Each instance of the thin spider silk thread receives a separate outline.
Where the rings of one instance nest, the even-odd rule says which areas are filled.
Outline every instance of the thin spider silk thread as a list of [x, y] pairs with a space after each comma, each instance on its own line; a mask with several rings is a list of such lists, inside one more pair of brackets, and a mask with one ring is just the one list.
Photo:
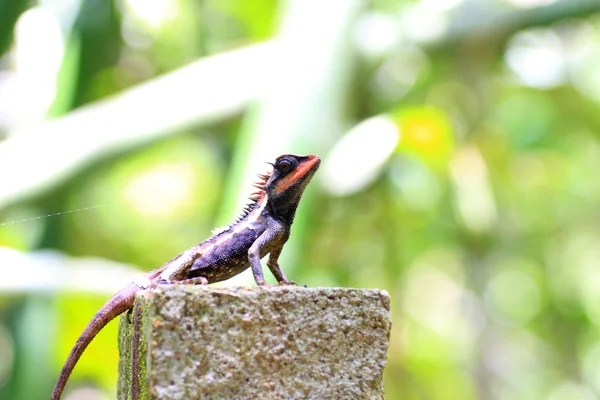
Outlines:
[[76, 212], [89, 210], [98, 208], [109, 205], [110, 203], [101, 204], [87, 207], [86, 207], [65, 211], [54, 213], [44, 215], [35, 217], [28, 218], [20, 220], [11, 221], [3, 223], [0, 223], [0, 226], [4, 226], [31, 221], [35, 220], [62, 215]]

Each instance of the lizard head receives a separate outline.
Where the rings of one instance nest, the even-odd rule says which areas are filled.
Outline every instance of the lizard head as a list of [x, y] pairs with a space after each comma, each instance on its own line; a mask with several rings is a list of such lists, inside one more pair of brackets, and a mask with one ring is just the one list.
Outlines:
[[314, 155], [300, 156], [287, 154], [278, 157], [273, 165], [273, 170], [265, 186], [265, 191], [268, 197], [268, 201], [275, 216], [291, 224], [293, 220], [297, 206], [305, 189], [320, 165], [320, 158]]

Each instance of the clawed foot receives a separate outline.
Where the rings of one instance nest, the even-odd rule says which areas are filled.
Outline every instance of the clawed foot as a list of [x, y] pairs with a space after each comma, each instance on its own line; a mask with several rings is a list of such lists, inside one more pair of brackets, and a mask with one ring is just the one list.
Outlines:
[[297, 285], [296, 282], [287, 280], [285, 281], [281, 281], [277, 284], [280, 286], [295, 286]]
[[[294, 281], [284, 280], [286, 281], [282, 281], [278, 282], [278, 286], [295, 286], [297, 285]], [[270, 284], [265, 281], [257, 281], [257, 285], [261, 287], [272, 287], [275, 285]]]

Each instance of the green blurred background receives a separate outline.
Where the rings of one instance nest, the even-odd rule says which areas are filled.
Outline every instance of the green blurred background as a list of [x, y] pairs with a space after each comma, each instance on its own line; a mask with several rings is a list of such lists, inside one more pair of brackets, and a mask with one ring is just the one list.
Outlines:
[[[596, 0], [287, 0], [119, 0], [0, 0], [0, 399], [47, 399], [66, 354], [87, 322], [109, 295], [142, 271], [152, 270], [236, 216], [255, 174], [266, 171], [264, 163], [283, 153], [318, 154], [324, 162], [303, 201], [281, 264], [289, 278], [310, 286], [378, 287], [391, 293], [393, 325], [384, 382], [386, 399], [512, 399], [590, 400], [600, 398], [600, 211], [600, 59], [600, 3]], [[75, 369], [65, 399], [114, 399], [117, 370], [116, 323], [99, 334]], [[224, 284], [254, 284], [248, 274]]]

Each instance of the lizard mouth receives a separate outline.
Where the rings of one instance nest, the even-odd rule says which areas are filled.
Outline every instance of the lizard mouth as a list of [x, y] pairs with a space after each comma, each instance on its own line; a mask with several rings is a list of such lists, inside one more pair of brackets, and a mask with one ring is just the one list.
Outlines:
[[298, 170], [302, 169], [305, 173], [306, 174], [312, 176], [320, 166], [321, 160], [318, 156], [311, 155], [307, 156], [308, 159], [303, 165], [299, 166]]
[[312, 155], [308, 155], [306, 160], [299, 164], [296, 169], [277, 184], [275, 188], [278, 194], [284, 192], [293, 186], [305, 188], [312, 178], [312, 177], [319, 167], [321, 161], [319, 157]]
[[321, 160], [320, 158], [316, 156], [310, 155], [307, 162], [299, 167], [298, 170], [303, 170], [300, 173], [302, 177], [303, 174], [304, 178], [302, 183], [304, 187], [309, 183], [313, 176], [320, 166]]

